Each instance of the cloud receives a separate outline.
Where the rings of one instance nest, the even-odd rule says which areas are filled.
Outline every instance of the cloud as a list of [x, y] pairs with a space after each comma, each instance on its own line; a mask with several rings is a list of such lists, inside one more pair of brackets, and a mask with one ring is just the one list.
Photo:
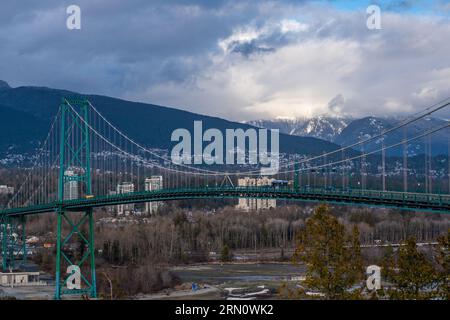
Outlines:
[[328, 106], [328, 108], [332, 114], [342, 115], [343, 113], [343, 107], [345, 104], [345, 99], [342, 94], [339, 94], [337, 95], [329, 101]]
[[[394, 13], [385, 14], [383, 31], [375, 32], [369, 31], [360, 25], [363, 21], [358, 13], [337, 13], [331, 17], [326, 14], [319, 17], [320, 21], [308, 27], [308, 33], [303, 32], [285, 42], [276, 37], [263, 37], [271, 32], [259, 31], [252, 26], [242, 27], [224, 40], [219, 41], [219, 47], [224, 48], [224, 54], [215, 54], [209, 66], [198, 75], [195, 87], [178, 87], [169, 83], [150, 88], [147, 96], [158, 97], [175, 105], [195, 105], [197, 112], [217, 114], [229, 118], [238, 119], [311, 116], [325, 113], [332, 114], [338, 113], [355, 116], [378, 115], [405, 115], [424, 108], [442, 98], [450, 95], [448, 70], [449, 62], [445, 58], [450, 52], [450, 46], [440, 41], [450, 36], [450, 26], [447, 20], [433, 17], [405, 16]], [[233, 44], [235, 40], [258, 47], [264, 45], [274, 49], [270, 52], [255, 51], [252, 55], [238, 55], [224, 44]], [[178, 100], [177, 96], [182, 96], [184, 100]]]
[[[239, 52], [250, 53], [254, 51], [257, 52], [272, 52], [274, 51], [271, 45], [278, 45], [287, 43], [290, 37], [296, 36], [300, 33], [307, 31], [309, 27], [308, 25], [292, 19], [284, 19], [280, 21], [266, 23], [260, 27], [253, 25], [248, 25], [235, 29], [230, 36], [224, 39], [219, 40], [218, 46], [226, 53]], [[247, 50], [239, 50], [239, 48], [247, 48]]]
[[[369, 31], [366, 27], [366, 11], [357, 9], [342, 9], [324, 2], [304, 1], [194, 1], [132, 0], [125, 2], [116, 0], [78, 1], [82, 11], [82, 30], [70, 31], [65, 28], [65, 8], [71, 1], [50, 0], [42, 4], [36, 1], [6, 2], [2, 7], [0, 23], [0, 77], [13, 85], [42, 85], [91, 93], [105, 94], [135, 100], [177, 107], [196, 112], [239, 120], [262, 118], [311, 116], [325, 113], [357, 116], [394, 114], [401, 115], [416, 111], [450, 95], [450, 44], [442, 39], [450, 39], [450, 21], [441, 14], [421, 13], [407, 14], [401, 12], [415, 7], [415, 1], [397, 1], [382, 11], [382, 30]], [[445, 8], [445, 1], [436, 1], [436, 8]]]

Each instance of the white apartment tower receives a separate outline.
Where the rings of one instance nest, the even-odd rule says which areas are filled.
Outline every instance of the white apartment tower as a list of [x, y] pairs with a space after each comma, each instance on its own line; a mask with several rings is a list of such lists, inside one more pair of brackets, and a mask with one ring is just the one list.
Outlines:
[[[159, 175], [156, 175], [145, 179], [145, 191], [152, 191], [161, 190], [163, 187], [163, 177]], [[147, 202], [145, 205], [145, 209], [146, 213], [152, 214], [156, 213], [161, 206], [163, 202]]]
[[10, 187], [6, 185], [0, 185], [0, 194], [14, 194], [14, 187]]
[[[276, 208], [276, 199], [267, 199], [245, 198], [240, 198], [237, 206], [236, 207], [237, 209], [246, 211], [259, 210], [266, 210], [272, 208]], [[256, 178], [245, 177], [238, 179], [238, 187], [252, 187], [271, 186], [274, 179], [266, 177]]]
[[72, 170], [66, 170], [64, 173], [65, 177], [68, 177], [69, 180], [64, 183], [64, 200], [69, 200], [78, 199], [79, 197], [79, 182], [77, 181], [77, 177], [76, 173]]
[[[130, 182], [122, 182], [117, 185], [116, 194], [121, 194], [130, 193], [134, 192], [134, 184]], [[121, 215], [124, 214], [128, 214], [132, 213], [133, 210], [134, 212], [134, 204], [119, 204], [121, 205], [117, 205], [117, 214]]]

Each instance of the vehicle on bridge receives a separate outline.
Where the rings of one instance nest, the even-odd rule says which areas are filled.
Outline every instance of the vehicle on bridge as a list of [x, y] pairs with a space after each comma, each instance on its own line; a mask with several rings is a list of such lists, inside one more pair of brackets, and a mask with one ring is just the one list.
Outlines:
[[274, 180], [271, 182], [271, 186], [276, 189], [280, 188], [284, 188], [289, 186], [289, 181], [285, 180]]

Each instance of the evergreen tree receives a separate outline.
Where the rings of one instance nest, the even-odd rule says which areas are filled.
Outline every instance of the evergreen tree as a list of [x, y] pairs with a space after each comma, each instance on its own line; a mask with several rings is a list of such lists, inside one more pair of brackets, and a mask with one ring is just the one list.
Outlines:
[[394, 276], [395, 262], [395, 258], [394, 251], [391, 245], [388, 245], [385, 250], [384, 253], [381, 265], [382, 265], [381, 270], [381, 276], [388, 281], [392, 280], [393, 274]]
[[76, 258], [78, 261], [82, 259], [84, 255], [86, 250], [85, 251], [86, 244], [84, 240], [80, 235], [79, 233], [75, 233], [77, 234], [77, 245], [78, 249], [77, 251]]
[[351, 292], [352, 286], [361, 280], [362, 272], [362, 265], [359, 238], [359, 234], [355, 229], [350, 237], [346, 235], [344, 226], [333, 216], [329, 214], [327, 206], [319, 206], [315, 211], [312, 217], [307, 220], [305, 229], [300, 233], [299, 240], [294, 257], [295, 262], [303, 262], [307, 268], [306, 275], [305, 285], [308, 290], [316, 291], [324, 295], [328, 299], [334, 299], [355, 298], [359, 297], [358, 292]]
[[350, 275], [352, 276], [355, 282], [359, 281], [364, 278], [363, 265], [360, 242], [360, 235], [358, 227], [355, 225], [352, 230], [352, 233], [350, 239], [351, 247], [349, 251], [349, 258], [352, 263], [350, 267], [351, 269]]
[[[389, 244], [384, 250], [383, 256], [381, 260], [381, 279], [386, 283], [392, 283], [395, 272], [396, 267], [395, 254], [392, 246]], [[389, 298], [389, 291], [386, 291], [386, 289], [383, 285], [383, 287], [375, 293], [373, 295], [374, 298], [380, 296], [384, 298]]]
[[432, 263], [428, 261], [424, 254], [417, 249], [416, 241], [413, 237], [409, 237], [404, 245], [399, 248], [396, 268], [391, 270], [391, 274], [390, 279], [392, 283], [392, 288], [388, 292], [391, 299], [427, 299], [435, 297], [437, 282], [438, 279]]
[[228, 262], [232, 260], [232, 254], [228, 246], [229, 245], [224, 245], [221, 252], [221, 261], [224, 262]]
[[102, 257], [104, 259], [109, 262], [111, 262], [110, 250], [111, 242], [108, 240], [107, 240], [103, 242]]
[[436, 263], [438, 267], [437, 273], [438, 281], [438, 293], [441, 298], [448, 300], [450, 300], [450, 229], [446, 236], [441, 236], [438, 240], [439, 246], [438, 244], [436, 255]]
[[119, 264], [120, 263], [122, 259], [121, 260], [120, 249], [120, 245], [118, 240], [114, 240], [112, 246], [111, 259], [112, 263], [117, 264]]

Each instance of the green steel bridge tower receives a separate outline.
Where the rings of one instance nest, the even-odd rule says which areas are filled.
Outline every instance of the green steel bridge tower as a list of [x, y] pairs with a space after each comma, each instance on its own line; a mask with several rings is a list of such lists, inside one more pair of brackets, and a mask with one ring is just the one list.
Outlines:
[[[61, 114], [59, 150], [60, 155], [59, 164], [59, 175], [58, 198], [60, 205], [56, 210], [57, 218], [56, 263], [55, 283], [56, 281], [55, 299], [60, 299], [63, 294], [87, 294], [94, 299], [97, 295], [96, 289], [93, 210], [90, 206], [85, 209], [80, 219], [75, 220], [79, 214], [64, 209], [62, 204], [71, 198], [68, 192], [72, 186], [79, 188], [80, 195], [91, 195], [92, 189], [90, 155], [89, 112], [89, 105], [87, 100], [83, 98], [74, 98], [70, 99], [63, 99], [60, 108]], [[82, 255], [78, 256], [69, 253], [66, 249], [70, 244], [70, 240], [74, 241], [75, 234], [77, 235]], [[70, 290], [62, 289], [73, 279], [80, 279]], [[68, 110], [72, 108], [77, 107], [84, 121]], [[70, 274], [66, 275], [66, 269], [62, 268], [71, 266], [76, 266]], [[78, 174], [69, 174], [70, 170], [76, 170]], [[74, 145], [73, 140], [78, 139], [78, 143]], [[85, 276], [86, 270], [90, 277]]]

